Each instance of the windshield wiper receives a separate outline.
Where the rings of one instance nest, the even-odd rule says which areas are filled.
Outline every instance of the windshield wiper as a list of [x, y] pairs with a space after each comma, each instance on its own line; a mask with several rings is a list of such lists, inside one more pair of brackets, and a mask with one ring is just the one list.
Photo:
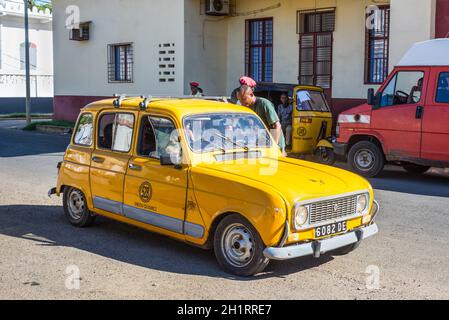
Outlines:
[[218, 133], [214, 132], [214, 136], [215, 135], [224, 140], [230, 142], [235, 146], [244, 149], [246, 153], [247, 152], [249, 151], [249, 147], [240, 143], [234, 141], [230, 138], [222, 135]]

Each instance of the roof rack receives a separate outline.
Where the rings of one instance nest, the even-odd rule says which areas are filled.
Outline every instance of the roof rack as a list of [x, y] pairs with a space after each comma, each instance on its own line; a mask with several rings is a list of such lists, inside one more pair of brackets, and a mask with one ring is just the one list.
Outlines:
[[[177, 96], [154, 96], [148, 95], [150, 96], [139, 95], [142, 100], [139, 104], [139, 109], [146, 110], [151, 102], [155, 100], [165, 99], [170, 100], [170, 99], [195, 100], [202, 100], [217, 101], [221, 102], [228, 103], [231, 97], [223, 96], [189, 96], [185, 95]], [[112, 96], [116, 99], [112, 102], [115, 108], [120, 108], [124, 100], [130, 99], [138, 95], [116, 94]]]

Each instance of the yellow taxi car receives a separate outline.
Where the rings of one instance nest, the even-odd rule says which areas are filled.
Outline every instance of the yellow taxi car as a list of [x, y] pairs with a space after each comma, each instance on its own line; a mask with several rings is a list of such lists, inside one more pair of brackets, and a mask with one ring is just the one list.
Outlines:
[[249, 109], [236, 105], [196, 98], [165, 98], [122, 97], [92, 103], [81, 110], [72, 138], [59, 169], [57, 186], [48, 192], [63, 197], [63, 208], [69, 222], [76, 227], [87, 227], [100, 215], [152, 231], [207, 249], [213, 248], [218, 262], [225, 271], [242, 276], [254, 275], [262, 271], [271, 259], [284, 260], [304, 256], [318, 256], [331, 251], [337, 254], [345, 254], [355, 249], [362, 240], [378, 233], [378, 228], [374, 220], [378, 210], [372, 187], [363, 178], [343, 170], [300, 160], [283, 157], [275, 142], [260, 118]]

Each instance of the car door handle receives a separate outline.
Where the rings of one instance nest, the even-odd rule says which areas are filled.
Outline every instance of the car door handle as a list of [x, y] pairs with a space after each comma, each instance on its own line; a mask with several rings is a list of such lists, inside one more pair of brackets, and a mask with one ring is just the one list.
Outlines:
[[416, 119], [422, 119], [424, 111], [424, 107], [422, 106], [418, 106], [416, 110]]
[[102, 163], [106, 160], [104, 158], [95, 156], [93, 158], [92, 156], [92, 161], [96, 162], [97, 163]]
[[142, 169], [142, 167], [138, 165], [134, 164], [129, 164], [129, 169], [137, 171], [141, 171]]

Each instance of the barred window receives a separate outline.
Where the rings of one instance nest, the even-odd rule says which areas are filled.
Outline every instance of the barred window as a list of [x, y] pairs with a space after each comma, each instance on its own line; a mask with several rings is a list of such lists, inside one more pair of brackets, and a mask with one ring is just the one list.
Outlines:
[[108, 62], [108, 76], [109, 82], [133, 82], [133, 48], [132, 44], [115, 44], [109, 45]]
[[246, 59], [246, 74], [248, 75], [258, 82], [273, 82], [273, 18], [265, 18], [267, 19], [246, 20], [246, 48], [245, 53]]
[[367, 18], [371, 23], [371, 27], [366, 29], [365, 60], [365, 84], [380, 84], [384, 82], [388, 75], [389, 44], [390, 22], [390, 6], [381, 6], [367, 14]]

